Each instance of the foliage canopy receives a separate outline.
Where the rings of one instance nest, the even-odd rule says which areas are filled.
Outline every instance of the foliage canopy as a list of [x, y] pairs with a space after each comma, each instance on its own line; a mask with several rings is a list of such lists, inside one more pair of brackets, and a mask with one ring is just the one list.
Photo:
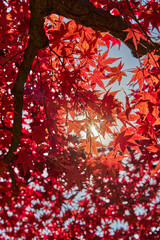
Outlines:
[[[0, 2], [0, 135], [0, 230], [1, 239], [136, 239], [160, 239], [160, 192], [159, 188], [160, 168], [160, 148], [159, 144], [160, 128], [160, 65], [159, 48], [160, 4], [158, 0], [141, 1], [137, 0], [58, 0], [47, 0], [43, 1], [35, 0], [25, 1], [5, 0]], [[117, 92], [112, 90], [112, 84], [116, 82], [121, 83], [122, 78], [128, 74], [123, 68], [123, 64], [119, 59], [108, 57], [109, 49], [117, 43], [120, 47], [121, 41], [125, 43], [141, 64], [132, 71], [133, 75], [130, 81], [131, 94], [126, 96], [125, 104], [116, 97]], [[101, 140], [108, 135], [111, 140], [108, 144]], [[119, 121], [122, 128], [116, 128]], [[106, 86], [111, 86], [111, 90], [106, 90]]]

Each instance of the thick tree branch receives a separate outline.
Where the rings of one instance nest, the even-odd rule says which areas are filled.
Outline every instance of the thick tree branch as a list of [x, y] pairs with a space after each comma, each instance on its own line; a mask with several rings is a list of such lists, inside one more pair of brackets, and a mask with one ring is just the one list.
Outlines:
[[18, 146], [20, 140], [21, 134], [22, 117], [23, 101], [24, 88], [24, 84], [26, 80], [32, 65], [34, 59], [37, 53], [37, 49], [34, 44], [34, 42], [30, 39], [24, 55], [24, 58], [19, 70], [15, 84], [13, 89], [12, 92], [14, 95], [14, 118], [12, 132], [13, 136], [12, 137], [11, 145], [9, 151], [4, 160], [5, 163], [10, 163], [12, 160], [15, 152]]
[[17, 149], [20, 139], [22, 131], [22, 115], [23, 105], [24, 85], [25, 83], [32, 66], [32, 64], [36, 55], [37, 55], [38, 49], [46, 47], [48, 44], [48, 40], [45, 34], [43, 27], [44, 21], [43, 14], [41, 10], [43, 6], [39, 4], [40, 2], [36, 0], [31, 0], [31, 10], [30, 31], [30, 38], [27, 47], [25, 51], [24, 57], [19, 70], [12, 92], [14, 95], [14, 114], [13, 121], [12, 134], [13, 134], [12, 138], [11, 145], [7, 154], [4, 159], [4, 162], [8, 164], [12, 161], [15, 153]]
[[47, 3], [44, 9], [45, 9], [45, 16], [49, 15], [49, 14], [53, 13], [64, 16], [73, 20], [77, 23], [87, 27], [90, 27], [95, 30], [103, 32], [108, 32], [114, 37], [119, 39], [127, 45], [131, 50], [134, 56], [142, 56], [146, 54], [148, 52], [157, 48], [158, 49], [160, 48], [159, 44], [153, 44], [149, 42], [142, 39], [140, 43], [138, 45], [138, 50], [137, 52], [133, 43], [132, 39], [129, 40], [125, 42], [124, 41], [126, 38], [127, 34], [128, 33], [123, 30], [125, 30], [130, 27], [129, 26], [120, 16], [112, 16], [109, 12], [105, 11], [102, 9], [98, 9], [89, 2], [89, 0], [58, 0], [60, 1], [54, 0], [46, 0]]

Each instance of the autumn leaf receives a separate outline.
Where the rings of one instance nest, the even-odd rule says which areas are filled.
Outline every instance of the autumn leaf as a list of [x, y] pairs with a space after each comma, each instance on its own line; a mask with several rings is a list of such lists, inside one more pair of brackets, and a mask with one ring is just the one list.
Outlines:
[[145, 148], [154, 153], [155, 153], [160, 149], [158, 147], [153, 145], [154, 146], [148, 146]]
[[135, 47], [137, 51], [137, 46], [140, 41], [140, 38], [145, 39], [147, 38], [138, 30], [140, 29], [133, 28], [129, 28], [123, 31], [128, 32], [127, 36], [125, 40], [126, 41], [129, 39], [133, 39], [133, 42], [135, 46]]
[[[115, 151], [121, 150], [119, 151], [123, 153], [128, 152], [127, 147], [128, 146], [140, 152], [141, 152], [139, 148], [139, 146], [137, 142], [135, 141], [140, 140], [147, 140], [147, 138], [142, 136], [138, 134], [133, 132], [134, 127], [133, 129], [132, 127], [121, 131], [120, 133], [116, 134], [114, 141], [114, 142], [112, 141], [109, 145], [109, 146], [113, 146], [111, 145], [114, 144], [114, 147]], [[123, 130], [123, 127], [122, 128]]]
[[28, 170], [33, 169], [33, 163], [32, 156], [28, 153], [27, 153], [24, 151], [20, 151], [20, 154], [19, 152], [18, 157], [16, 161], [16, 164], [22, 164], [23, 172], [24, 170], [24, 175], [26, 175], [27, 171]]
[[98, 147], [102, 147], [102, 144], [98, 141], [95, 140], [99, 137], [91, 137], [90, 135], [89, 139], [86, 140], [84, 139], [81, 140], [82, 144], [81, 143], [81, 148], [83, 148], [86, 153], [89, 154], [91, 153], [97, 156], [98, 156], [98, 152], [97, 149]]
[[112, 150], [107, 156], [101, 155], [100, 160], [103, 165], [107, 166], [107, 167], [110, 171], [112, 168], [116, 170], [117, 169], [123, 170], [123, 166], [122, 166], [121, 162], [123, 158], [123, 156], [117, 155], [115, 156]]
[[102, 39], [103, 40], [104, 40], [108, 47], [109, 49], [111, 43], [111, 46], [115, 46], [114, 45], [118, 44], [119, 48], [120, 47], [121, 43], [119, 39], [113, 38], [111, 35], [107, 33], [107, 34], [104, 35]]
[[81, 126], [82, 128], [81, 121], [75, 120], [73, 121], [69, 120], [67, 124], [68, 126], [68, 133], [71, 133], [73, 131], [79, 136], [80, 136]]
[[94, 70], [92, 75], [90, 77], [91, 84], [93, 91], [95, 89], [96, 85], [97, 85], [105, 90], [104, 84], [102, 80], [103, 79], [103, 75], [100, 71]]
[[110, 68], [108, 65], [112, 64], [120, 58], [107, 58], [108, 56], [109, 48], [108, 51], [104, 52], [101, 56], [101, 54], [98, 55], [98, 60], [97, 58], [98, 63], [98, 67], [99, 67], [101, 72], [104, 72], [104, 70], [109, 70]]
[[155, 168], [155, 170], [154, 168], [151, 172], [151, 175], [149, 176], [153, 177], [153, 175], [157, 173], [159, 171], [160, 167], [160, 161], [159, 161]]
[[78, 169], [77, 169], [73, 166], [68, 166], [65, 171], [65, 174], [67, 181], [68, 179], [67, 184], [67, 189], [69, 190], [72, 186], [76, 184], [77, 187], [78, 185], [79, 190], [82, 190], [82, 183], [84, 179], [84, 177]]
[[145, 69], [142, 69], [138, 67], [136, 69], [131, 71], [133, 74], [134, 72], [134, 74], [129, 83], [128, 84], [128, 85], [132, 83], [133, 82], [137, 81], [140, 89], [141, 92], [144, 84], [145, 79], [146, 80], [148, 76], [148, 72], [147, 69], [143, 68]]
[[33, 130], [33, 134], [32, 138], [37, 144], [41, 144], [42, 142], [47, 141], [48, 137], [48, 129], [46, 123], [45, 123], [40, 127], [34, 127]]
[[156, 119], [156, 120], [153, 124], [153, 126], [158, 125], [160, 125], [160, 118]]
[[112, 78], [111, 79], [107, 85], [108, 86], [112, 84], [113, 84], [117, 79], [120, 85], [123, 76], [127, 76], [126, 73], [122, 72], [121, 70], [123, 67], [122, 63], [120, 61], [120, 65], [119, 63], [118, 67], [110, 67], [110, 71], [109, 69], [110, 73], [106, 76], [107, 80], [108, 78]]

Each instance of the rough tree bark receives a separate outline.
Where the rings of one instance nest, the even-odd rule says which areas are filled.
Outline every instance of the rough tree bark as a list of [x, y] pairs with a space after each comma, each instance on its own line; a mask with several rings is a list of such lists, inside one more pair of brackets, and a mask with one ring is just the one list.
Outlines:
[[127, 45], [130, 49], [135, 57], [144, 55], [148, 52], [156, 48], [160, 48], [158, 47], [160, 46], [154, 43], [143, 40], [142, 39], [138, 45], [138, 50], [137, 52], [133, 43], [132, 39], [125, 42], [123, 41], [126, 39], [127, 33], [127, 32], [123, 31], [129, 28], [129, 24], [125, 21], [123, 20], [121, 16], [114, 16], [109, 13], [111, 12], [108, 12], [102, 9], [97, 9], [94, 5], [89, 2], [89, 0], [62, 0], [58, 1], [54, 0], [45, 0], [46, 4], [44, 14], [44, 16], [47, 16], [53, 13], [69, 18], [73, 20], [77, 23], [87, 27], [91, 27], [93, 29], [97, 31], [104, 32], [108, 32], [114, 37], [119, 39]]
[[[112, 36], [119, 39], [123, 42], [126, 38], [127, 33], [123, 31], [129, 27], [128, 23], [123, 20], [120, 16], [113, 16], [108, 12], [102, 9], [98, 9], [91, 4], [88, 0], [30, 0], [31, 19], [30, 20], [30, 38], [24, 56], [21, 66], [20, 66], [16, 81], [13, 89], [14, 99], [14, 115], [12, 132], [13, 134], [11, 145], [9, 151], [5, 157], [4, 162], [8, 164], [12, 162], [15, 153], [19, 143], [21, 135], [22, 123], [23, 96], [24, 92], [24, 85], [32, 66], [35, 56], [37, 55], [38, 49], [44, 48], [48, 46], [48, 40], [45, 34], [43, 27], [44, 22], [44, 18], [52, 13], [60, 15], [73, 20], [77, 23], [93, 29], [97, 31], [105, 32], [109, 32]], [[132, 52], [134, 56], [141, 56], [154, 49], [160, 46], [147, 41], [142, 40], [138, 45], [138, 50], [137, 52], [131, 39], [124, 43], [129, 47]]]

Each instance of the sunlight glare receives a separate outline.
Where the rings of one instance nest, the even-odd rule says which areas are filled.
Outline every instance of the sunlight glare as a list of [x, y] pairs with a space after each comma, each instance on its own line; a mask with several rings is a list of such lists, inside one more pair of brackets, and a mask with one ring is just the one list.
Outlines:
[[91, 131], [94, 136], [98, 136], [98, 133], [95, 126], [92, 124], [90, 127]]

